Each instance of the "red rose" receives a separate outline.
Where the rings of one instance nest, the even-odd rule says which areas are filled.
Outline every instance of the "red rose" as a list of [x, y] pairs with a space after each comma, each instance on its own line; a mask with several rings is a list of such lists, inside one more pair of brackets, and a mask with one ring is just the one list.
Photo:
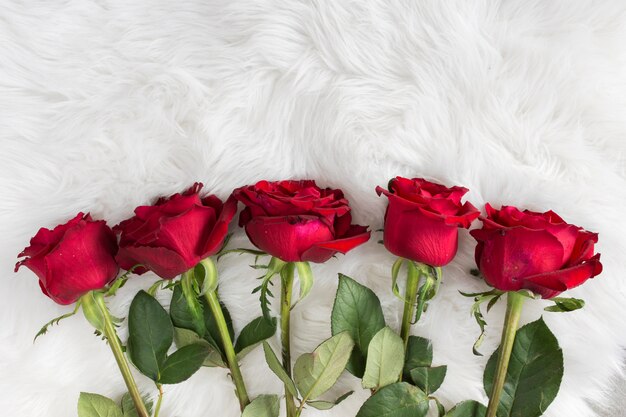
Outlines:
[[458, 227], [468, 228], [473, 220], [479, 216], [479, 211], [470, 203], [461, 204], [461, 198], [469, 190], [456, 186], [451, 188], [419, 178], [410, 179], [397, 177], [388, 182], [389, 192], [381, 187], [376, 188], [378, 195], [385, 194], [390, 200], [385, 214], [384, 237], [384, 246], [392, 253], [397, 256], [433, 266], [442, 266], [448, 264], [456, 255], [458, 243]]
[[511, 206], [503, 206], [499, 211], [486, 204], [487, 218], [481, 218], [484, 227], [469, 232], [478, 241], [475, 254], [477, 265], [488, 283], [499, 290], [505, 291], [530, 290], [546, 299], [554, 297], [566, 290], [577, 286], [601, 272], [600, 254], [594, 255], [594, 245], [598, 239], [598, 235], [567, 223], [554, 212], [539, 213], [526, 210], [522, 212]]
[[118, 249], [115, 235], [104, 221], [95, 221], [87, 214], [80, 213], [66, 224], [59, 225], [52, 230], [41, 228], [30, 241], [30, 246], [24, 249], [17, 257], [28, 257], [16, 263], [15, 272], [23, 265], [32, 270], [39, 277], [39, 283], [43, 293], [59, 304], [65, 305], [74, 303], [84, 294], [90, 291], [102, 288], [116, 278], [119, 269], [114, 257]]
[[239, 225], [245, 228], [247, 234], [253, 244], [265, 252], [286, 262], [310, 261], [320, 263], [324, 262], [338, 252], [345, 253], [369, 240], [370, 233], [365, 226], [351, 225], [350, 207], [341, 190], [327, 188], [322, 190], [312, 180], [271, 182], [261, 181], [254, 185], [238, 188], [232, 194], [247, 207], [240, 214]]
[[195, 266], [203, 259], [216, 253], [220, 248], [227, 234], [228, 226], [236, 212], [236, 201], [231, 198], [224, 203], [214, 195], [201, 198], [199, 194], [203, 184], [197, 183], [183, 193], [160, 199], [152, 206], [140, 206], [135, 209], [135, 216], [114, 227], [115, 231], [120, 234], [120, 248], [117, 259], [121, 267], [127, 270], [136, 265], [142, 265], [133, 271], [139, 275], [149, 270], [165, 279], [172, 279]]

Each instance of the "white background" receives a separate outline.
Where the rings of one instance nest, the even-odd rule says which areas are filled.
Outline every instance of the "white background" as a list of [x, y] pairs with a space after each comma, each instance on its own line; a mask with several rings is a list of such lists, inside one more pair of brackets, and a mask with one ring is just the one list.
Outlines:
[[[608, 382], [621, 365], [626, 338], [625, 318], [626, 94], [626, 4], [622, 1], [391, 1], [387, 0], [233, 1], [2, 1], [0, 8], [0, 410], [9, 417], [74, 417], [80, 390], [120, 398], [124, 387], [107, 346], [95, 336], [81, 316], [68, 319], [34, 344], [32, 338], [44, 321], [68, 311], [41, 295], [34, 275], [25, 269], [13, 274], [14, 258], [40, 226], [51, 227], [85, 210], [113, 225], [158, 196], [179, 191], [199, 180], [224, 199], [233, 188], [262, 179], [313, 178], [321, 185], [344, 188], [358, 222], [380, 229], [386, 200], [377, 197], [373, 189], [395, 175], [427, 177], [468, 187], [473, 204], [511, 204], [536, 210], [554, 209], [569, 221], [599, 233], [605, 273], [569, 294], [588, 301], [583, 312], [545, 315], [564, 349], [566, 371], [560, 394], [545, 416], [593, 417], [586, 400], [604, 400], [614, 389]], [[473, 265], [473, 240], [462, 230], [458, 259], [444, 269], [444, 284], [439, 297], [413, 332], [433, 339], [436, 364], [448, 364], [448, 376], [438, 395], [447, 407], [463, 399], [485, 400], [481, 379], [485, 358], [475, 358], [470, 351], [478, 330], [469, 313], [470, 301], [457, 293], [487, 288], [466, 273]], [[338, 272], [344, 272], [373, 288], [382, 299], [389, 325], [397, 326], [401, 304], [390, 293], [389, 269], [393, 260], [377, 242], [381, 234], [375, 233], [369, 244], [314, 270], [316, 281], [312, 294], [294, 310], [294, 356], [312, 349], [330, 333], [328, 321]], [[237, 405], [226, 371], [204, 368], [183, 385], [167, 387], [162, 417], [237, 416]], [[247, 267], [249, 259], [232, 257], [220, 263], [223, 295], [238, 328], [259, 313], [256, 295], [250, 295], [257, 272]], [[243, 360], [243, 371], [252, 394], [282, 391], [280, 382], [267, 369], [258, 350]], [[353, 416], [367, 394], [351, 376], [344, 376], [335, 394], [352, 387], [358, 392], [331, 412], [306, 411], [306, 416]], [[150, 285], [155, 276], [147, 275], [133, 279], [110, 304], [116, 315], [124, 316], [134, 292]], [[488, 316], [488, 336], [482, 350], [490, 353], [497, 344], [504, 306], [497, 306]], [[538, 318], [547, 302], [534, 302], [524, 310], [523, 322]], [[244, 234], [233, 225], [234, 245], [247, 245]], [[147, 379], [138, 375], [143, 390], [156, 393]]]

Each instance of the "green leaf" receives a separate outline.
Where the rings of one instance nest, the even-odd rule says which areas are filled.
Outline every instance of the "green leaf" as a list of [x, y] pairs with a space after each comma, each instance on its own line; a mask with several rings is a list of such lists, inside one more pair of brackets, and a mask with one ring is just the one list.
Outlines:
[[76, 314], [81, 304], [80, 300], [75, 304], [75, 308], [70, 313], [64, 314], [51, 320], [44, 325], [39, 331], [33, 339], [33, 344], [39, 336], [46, 334], [50, 326], [54, 325], [58, 325], [61, 320], [68, 318]]
[[467, 400], [469, 401], [464, 401], [458, 404], [445, 415], [445, 417], [486, 417], [487, 408], [482, 404], [476, 401], [472, 400]]
[[195, 330], [194, 321], [182, 289], [180, 285], [175, 285], [170, 305], [170, 317], [175, 327], [182, 328], [191, 330]]
[[[187, 329], [195, 331], [196, 327], [186, 299], [181, 289], [177, 285], [174, 289], [170, 307], [170, 316], [175, 326], [181, 328]], [[202, 310], [205, 330], [202, 337], [208, 342], [218, 351], [225, 361], [225, 356], [218, 327], [214, 317], [208, 304], [204, 297], [199, 297], [198, 300]], [[232, 324], [232, 320], [227, 308], [223, 303], [220, 303], [232, 341], [234, 338], [234, 330]]]
[[298, 271], [298, 277], [300, 284], [300, 291], [298, 300], [295, 302], [291, 308], [295, 307], [295, 305], [306, 297], [309, 293], [313, 286], [313, 275], [310, 266], [309, 262], [295, 262], [296, 267]]
[[568, 312], [577, 310], [583, 308], [585, 304], [584, 300], [573, 298], [555, 297], [549, 300], [556, 303], [552, 306], [547, 307], [543, 310], [551, 312]]
[[405, 260], [404, 258], [398, 258], [392, 266], [391, 276], [392, 280], [392, 291], [395, 296], [399, 299], [406, 303], [407, 302], [411, 302], [413, 301], [408, 301], [401, 295], [399, 287], [397, 283], [398, 276], [401, 268]]
[[242, 358], [255, 347], [264, 340], [268, 339], [275, 334], [277, 321], [275, 317], [269, 322], [262, 316], [253, 320], [244, 327], [238, 337], [234, 347], [238, 358]]
[[417, 336], [409, 336], [403, 373], [407, 379], [410, 377], [410, 371], [415, 368], [420, 367], [430, 367], [432, 363], [433, 353], [432, 345], [430, 340]]
[[203, 295], [207, 292], [211, 292], [216, 290], [218, 286], [218, 275], [216, 266], [214, 262], [209, 258], [205, 258], [198, 263], [193, 269], [194, 277], [197, 283], [201, 283], [200, 292], [199, 290], [198, 295]]
[[368, 350], [366, 367], [362, 381], [363, 388], [376, 390], [387, 385], [397, 382], [398, 376], [403, 369], [404, 361], [404, 346], [403, 341], [393, 330], [388, 327], [384, 327], [371, 340]]
[[[128, 392], [123, 395], [121, 402], [121, 406], [123, 413], [123, 417], [139, 417], [133, 401], [131, 396]], [[151, 413], [153, 404], [147, 397], [143, 397], [142, 399], [145, 405], [148, 412]]]
[[260, 395], [253, 400], [244, 410], [241, 417], [279, 417], [280, 401], [278, 395], [267, 395]]
[[222, 367], [226, 368], [227, 366], [224, 361], [220, 352], [206, 340], [199, 337], [194, 331], [176, 327], [174, 329], [174, 340], [176, 345], [179, 349], [185, 346], [193, 344], [200, 344], [204, 346], [209, 350], [209, 354], [204, 360], [202, 366], [213, 367]]
[[[523, 327], [517, 332], [497, 413], [497, 417], [536, 417], [542, 415], [557, 395], [563, 374], [563, 354], [556, 338], [548, 328], [542, 318]], [[487, 363], [483, 379], [485, 390], [490, 396], [492, 390], [500, 349], [498, 347]]]
[[439, 366], [437, 367], [418, 367], [411, 370], [410, 373], [411, 378], [417, 387], [421, 389], [428, 395], [432, 394], [440, 387], [444, 380], [448, 366]]
[[345, 275], [339, 273], [339, 283], [331, 316], [331, 328], [333, 336], [347, 330], [354, 341], [356, 347], [353, 351], [347, 366], [348, 371], [361, 379], [364, 374], [368, 349], [371, 340], [377, 332], [385, 326], [384, 316], [379, 299], [373, 291]]
[[416, 387], [404, 382], [399, 382], [387, 386], [378, 391], [363, 404], [355, 417], [425, 417], [429, 409], [429, 402], [427, 396], [420, 390]]
[[191, 344], [181, 348], [166, 358], [160, 373], [159, 383], [166, 384], [177, 384], [186, 380], [190, 377], [202, 366], [205, 359], [210, 354], [210, 349], [200, 344]]
[[97, 394], [81, 392], [78, 401], [78, 417], [124, 417], [120, 408], [114, 401], [104, 396]]
[[473, 353], [477, 356], [483, 356], [478, 350], [484, 341], [485, 333], [485, 328], [487, 324], [481, 310], [481, 304], [488, 302], [487, 311], [490, 310], [504, 293], [496, 289], [493, 289], [489, 291], [480, 293], [466, 293], [459, 291], [464, 297], [474, 297], [474, 303], [471, 308], [471, 312], [480, 328], [480, 334], [473, 346]]
[[272, 349], [266, 341], [262, 341], [266, 362], [270, 368], [274, 373], [285, 385], [288, 391], [295, 397], [297, 397], [298, 393], [295, 385], [293, 381], [286, 372], [283, 367], [279, 360]]
[[[268, 299], [273, 296], [268, 286], [272, 285], [271, 279], [276, 275], [281, 273], [283, 269], [288, 264], [283, 261], [275, 257], [272, 257], [268, 265], [266, 275], [262, 279], [261, 285], [254, 290], [253, 293], [260, 289], [260, 294], [259, 298], [261, 306], [262, 313], [266, 320], [271, 320], [271, 316], [269, 307], [271, 303]], [[293, 268], [292, 264], [289, 268]]]
[[154, 381], [158, 381], [160, 370], [165, 362], [167, 351], [173, 342], [173, 326], [168, 314], [156, 300], [144, 291], [140, 291], [134, 298], [130, 306], [128, 323], [129, 335], [127, 348], [131, 360], [140, 371]]
[[308, 400], [306, 404], [310, 406], [319, 410], [327, 410], [332, 408], [344, 400], [351, 395], [354, 391], [350, 391], [338, 398], [334, 401], [327, 401], [323, 400], [309, 401]]
[[97, 293], [92, 290], [84, 295], [80, 299], [80, 304], [82, 308], [84, 316], [93, 327], [97, 330], [102, 333], [104, 330], [104, 318], [101, 311], [99, 306], [97, 304], [96, 297], [102, 297], [102, 295]]
[[175, 286], [181, 288], [187, 307], [188, 318], [192, 325], [192, 329], [201, 336], [203, 336], [205, 332], [205, 325], [203, 317], [203, 308], [195, 288], [197, 285], [195, 278], [194, 270], [183, 273], [179, 285]]
[[332, 337], [322, 343], [311, 353], [307, 353], [300, 356], [296, 361], [294, 367], [294, 379], [304, 401], [315, 399], [331, 388], [335, 383], [345, 368], [350, 356], [354, 343], [348, 332], [343, 332]]

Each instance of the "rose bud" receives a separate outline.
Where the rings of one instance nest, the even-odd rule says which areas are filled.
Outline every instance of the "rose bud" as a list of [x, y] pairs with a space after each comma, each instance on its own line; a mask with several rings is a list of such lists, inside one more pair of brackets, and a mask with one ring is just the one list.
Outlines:
[[238, 188], [233, 193], [234, 197], [247, 207], [240, 214], [239, 225], [244, 227], [249, 238], [256, 247], [285, 262], [312, 262], [321, 263], [326, 261], [338, 252], [345, 253], [369, 240], [370, 234], [366, 226], [352, 225], [351, 209], [341, 190], [328, 188], [320, 189], [313, 180], [283, 181], [275, 182], [261, 181], [254, 185]]
[[31, 270], [38, 276], [41, 289], [43, 293], [59, 304], [66, 305], [74, 303], [84, 294], [92, 290], [101, 289], [116, 278], [119, 269], [114, 257], [118, 249], [115, 235], [104, 221], [93, 221], [89, 214], [78, 213], [76, 217], [64, 224], [60, 225], [51, 230], [42, 227], [30, 241], [30, 245], [17, 257], [27, 257], [17, 263], [15, 267], [16, 273], [21, 266], [25, 266]]
[[594, 245], [598, 239], [598, 235], [567, 223], [554, 212], [537, 213], [527, 210], [523, 212], [512, 206], [503, 206], [499, 211], [487, 204], [485, 208], [488, 216], [482, 219], [483, 227], [469, 232], [478, 242], [475, 253], [476, 263], [487, 283], [499, 290], [506, 291], [530, 290], [546, 299], [554, 297], [566, 290], [572, 288], [601, 273], [600, 254], [594, 254]]
[[388, 251], [397, 256], [433, 266], [442, 266], [448, 264], [456, 255], [458, 243], [458, 227], [468, 228], [479, 215], [479, 211], [469, 202], [461, 203], [461, 198], [469, 190], [456, 186], [450, 188], [419, 178], [409, 179], [397, 176], [389, 182], [388, 191], [380, 187], [376, 188], [378, 195], [384, 194], [390, 200], [385, 214], [384, 235], [384, 244]]
[[236, 212], [236, 201], [230, 197], [224, 204], [218, 197], [211, 195], [201, 198], [199, 194], [203, 184], [197, 183], [185, 192], [160, 199], [152, 206], [140, 206], [135, 209], [135, 216], [121, 223], [113, 228], [120, 236], [120, 248], [117, 259], [121, 267], [127, 270], [137, 265], [133, 272], [140, 274], [150, 270], [163, 279], [172, 279], [195, 266], [203, 259], [218, 252], [226, 237], [229, 224]]

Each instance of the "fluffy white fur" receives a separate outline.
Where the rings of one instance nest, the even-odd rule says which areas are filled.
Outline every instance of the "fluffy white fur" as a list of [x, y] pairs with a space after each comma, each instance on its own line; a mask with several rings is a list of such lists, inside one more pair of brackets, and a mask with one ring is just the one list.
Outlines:
[[[544, 416], [593, 417], [590, 401], [610, 401], [611, 379], [619, 370], [626, 341], [624, 207], [626, 200], [626, 4], [622, 1], [436, 1], [364, 0], [260, 1], [256, 0], [30, 1], [4, 0], [0, 5], [0, 222], [1, 226], [0, 333], [0, 410], [7, 417], [66, 417], [76, 415], [76, 401], [81, 390], [119, 398], [125, 390], [109, 350], [80, 315], [67, 320], [33, 345], [32, 338], [44, 322], [71, 309], [58, 306], [40, 293], [34, 274], [25, 269], [14, 275], [14, 258], [40, 226], [51, 227], [84, 210], [115, 224], [131, 214], [134, 207], [202, 180], [208, 190], [225, 198], [233, 188], [262, 179], [315, 178], [320, 184], [344, 189], [352, 204], [357, 222], [381, 229], [386, 199], [377, 197], [373, 189], [395, 175], [429, 177], [445, 183], [466, 185], [472, 203], [512, 204], [536, 210], [554, 209], [569, 221], [599, 233], [604, 273], [568, 295], [584, 298], [589, 305], [577, 313], [544, 315], [565, 350], [565, 375], [559, 396]], [[470, 348], [479, 331], [469, 314], [470, 301], [457, 293], [487, 288], [467, 273], [473, 265], [474, 241], [462, 230], [458, 258], [444, 269], [444, 286], [414, 333], [433, 339], [436, 364], [448, 364], [448, 376], [438, 395], [447, 407], [463, 399], [486, 400], [481, 381], [485, 359], [473, 356]], [[329, 316], [339, 271], [348, 274], [374, 289], [382, 300], [389, 325], [398, 325], [400, 304], [391, 294], [389, 272], [393, 258], [376, 242], [381, 236], [375, 232], [371, 242], [344, 257], [313, 268], [317, 280], [310, 296], [293, 311], [293, 356], [311, 350], [329, 334]], [[238, 416], [238, 408], [226, 370], [204, 368], [184, 384], [166, 387], [163, 417]], [[232, 256], [220, 263], [222, 297], [231, 310], [237, 329], [260, 312], [249, 258]], [[251, 395], [281, 391], [280, 381], [269, 372], [258, 349], [242, 362]], [[355, 388], [356, 393], [329, 413], [307, 409], [305, 416], [353, 416], [367, 395], [353, 376], [345, 375], [334, 394]], [[151, 284], [153, 274], [133, 279], [110, 303], [115, 315], [124, 316], [134, 292]], [[488, 335], [482, 351], [490, 353], [497, 344], [504, 309], [499, 305], [488, 316]], [[524, 323], [538, 318], [547, 302], [532, 302], [524, 310]], [[233, 246], [248, 245], [244, 233], [233, 225]], [[142, 390], [154, 396], [152, 383], [137, 373]]]

